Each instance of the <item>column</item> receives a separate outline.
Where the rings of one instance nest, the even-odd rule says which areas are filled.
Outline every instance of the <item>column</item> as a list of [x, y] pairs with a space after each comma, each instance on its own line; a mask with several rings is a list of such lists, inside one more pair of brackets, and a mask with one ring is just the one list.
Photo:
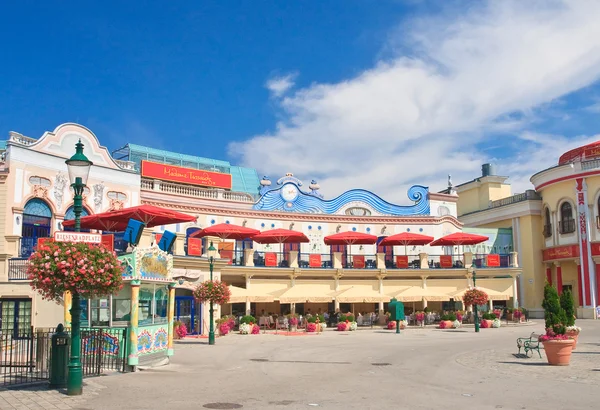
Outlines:
[[298, 251], [293, 250], [295, 251], [289, 251], [289, 267], [294, 268], [298, 268]]
[[424, 309], [427, 308], [427, 299], [425, 298], [423, 298], [423, 307]]
[[517, 277], [515, 276], [513, 276], [513, 308], [515, 309], [519, 307], [518, 291], [517, 286]]
[[386, 268], [385, 261], [385, 253], [376, 253], [376, 265], [378, 269], [384, 269]]
[[489, 307], [490, 312], [493, 312], [493, 301], [490, 297], [489, 301], [488, 299]]
[[251, 311], [251, 303], [247, 297], [245, 305], [245, 309], [246, 315], [250, 315]]
[[583, 278], [581, 268], [579, 261], [576, 261], [577, 269], [577, 274], [578, 294], [578, 300], [579, 306], [584, 306], [585, 300], [584, 302], [583, 291]]
[[468, 268], [472, 266], [473, 262], [473, 253], [471, 252], [465, 252], [463, 253], [464, 267], [467, 268]]
[[[66, 291], [64, 294], [63, 298], [64, 302], [64, 324], [65, 328], [70, 328], [71, 326], [71, 316], [70, 311], [72, 303], [72, 296], [70, 292]], [[89, 322], [90, 327], [91, 326], [91, 322]], [[86, 311], [86, 315], [87, 317], [87, 313]]]
[[420, 269], [429, 269], [428, 253], [419, 253], [420, 265]]
[[546, 264], [546, 279], [549, 284], [552, 285], [552, 273], [551, 264]]
[[519, 267], [518, 260], [518, 253], [516, 252], [510, 252], [510, 267]]
[[378, 305], [378, 309], [380, 314], [382, 314], [384, 309], [384, 302], [382, 301], [380, 301]]
[[253, 256], [254, 254], [254, 249], [245, 249], [244, 252], [244, 265], [247, 266], [254, 266]]
[[[379, 283], [379, 293], [383, 298], [384, 294], [384, 286], [383, 281], [384, 277], [383, 275], [379, 275], [378, 277]], [[384, 307], [384, 303], [381, 299], [378, 304], [378, 308], [379, 312], [383, 312]]]
[[174, 321], [175, 299], [175, 293], [176, 283], [171, 283], [168, 287], [169, 291], [168, 296], [168, 345], [167, 356], [172, 356], [174, 351], [173, 349], [173, 345], [174, 327], [173, 329]]
[[577, 178], [575, 187], [577, 199], [577, 218], [579, 229], [579, 238], [581, 266], [583, 278], [584, 292], [584, 307], [595, 307], [596, 302], [595, 291], [595, 274], [591, 251], [591, 247], [589, 233], [590, 232], [589, 225], [590, 217], [587, 205], [587, 186], [585, 178]]
[[333, 268], [337, 269], [341, 269], [343, 267], [342, 262], [342, 253], [340, 252], [335, 252], [333, 253], [334, 259], [333, 264]]
[[139, 307], [139, 289], [141, 284], [139, 280], [130, 281], [131, 295], [130, 314], [129, 337], [129, 343], [128, 364], [131, 366], [135, 366], [139, 364], [138, 355], [138, 329]]
[[559, 295], [562, 293], [562, 288], [563, 284], [562, 277], [562, 269], [560, 263], [561, 262], [554, 262], [554, 263], [556, 267], [556, 285], [557, 291]]

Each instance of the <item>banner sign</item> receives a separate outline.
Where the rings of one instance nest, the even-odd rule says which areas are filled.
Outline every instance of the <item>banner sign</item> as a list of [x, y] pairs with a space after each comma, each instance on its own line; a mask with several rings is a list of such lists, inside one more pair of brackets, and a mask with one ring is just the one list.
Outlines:
[[408, 267], [408, 256], [406, 255], [397, 255], [396, 258], [396, 267], [399, 269], [407, 269]]
[[321, 258], [321, 254], [310, 254], [309, 257], [309, 266], [312, 268], [320, 268], [322, 265]]
[[193, 256], [201, 256], [202, 254], [202, 238], [188, 238], [187, 241], [187, 254]]
[[440, 258], [440, 267], [443, 268], [452, 268], [453, 264], [452, 257], [452, 255], [441, 255]]
[[[561, 246], [547, 249], [543, 250], [543, 261], [562, 259], [569, 258], [575, 258], [579, 257], [579, 245], [567, 245], [565, 246]], [[593, 249], [593, 243], [592, 246]]]
[[141, 163], [141, 176], [144, 177], [174, 182], [217, 188], [232, 189], [232, 178], [231, 174], [221, 173], [182, 167], [152, 162], [143, 160]]
[[269, 253], [265, 253], [265, 266], [277, 266], [277, 254], [273, 252], [267, 252]]
[[353, 259], [353, 268], [360, 269], [365, 268], [365, 259], [364, 255], [356, 255], [352, 257]]
[[102, 245], [103, 245], [108, 249], [112, 251], [114, 251], [114, 235], [112, 234], [103, 234], [101, 240]]
[[69, 231], [56, 231], [54, 234], [54, 240], [57, 242], [82, 242], [96, 244], [102, 244], [102, 235], [94, 233], [71, 232]]
[[500, 267], [500, 255], [498, 254], [489, 254], [488, 256], [487, 254], [486, 266], [491, 267]]

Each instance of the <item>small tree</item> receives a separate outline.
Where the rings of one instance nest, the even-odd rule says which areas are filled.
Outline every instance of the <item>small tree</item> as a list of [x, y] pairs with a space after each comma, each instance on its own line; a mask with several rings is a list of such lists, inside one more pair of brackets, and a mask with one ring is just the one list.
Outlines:
[[547, 331], [553, 331], [556, 335], [561, 335], [565, 334], [566, 330], [567, 317], [566, 316], [565, 311], [561, 306], [559, 297], [556, 289], [546, 282], [544, 289], [544, 298], [542, 305], [545, 311], [545, 326]]
[[575, 312], [574, 299], [572, 293], [570, 289], [564, 289], [560, 297], [560, 302], [561, 308], [565, 311], [566, 319], [565, 326], [575, 326]]

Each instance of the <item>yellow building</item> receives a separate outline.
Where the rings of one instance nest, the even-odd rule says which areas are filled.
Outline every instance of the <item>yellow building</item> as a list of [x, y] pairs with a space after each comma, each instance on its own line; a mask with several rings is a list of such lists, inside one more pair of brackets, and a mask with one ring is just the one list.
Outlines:
[[510, 185], [506, 183], [507, 177], [496, 176], [494, 167], [489, 164], [483, 166], [482, 176], [452, 188], [459, 196], [457, 204], [459, 220], [469, 227], [490, 228], [508, 228], [512, 230], [513, 241], [523, 273], [519, 279], [519, 295], [523, 305], [530, 310], [533, 316], [542, 317], [543, 286], [546, 281], [556, 286], [559, 292], [567, 288], [572, 289], [578, 307], [578, 317], [591, 318], [596, 316], [598, 288], [597, 265], [600, 261], [600, 142], [569, 151], [560, 157], [558, 165], [539, 172], [530, 178], [535, 189], [511, 196]]

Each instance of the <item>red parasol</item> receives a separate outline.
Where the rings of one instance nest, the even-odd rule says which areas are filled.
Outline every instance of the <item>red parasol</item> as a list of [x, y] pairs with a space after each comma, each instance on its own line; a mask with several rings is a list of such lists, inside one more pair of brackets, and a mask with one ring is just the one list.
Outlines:
[[373, 235], [357, 232], [349, 231], [327, 236], [324, 239], [324, 243], [327, 245], [364, 245], [375, 244], [378, 238]]
[[[120, 232], [125, 230], [130, 219], [136, 219], [146, 224], [146, 227], [151, 227], [183, 222], [192, 222], [196, 220], [194, 216], [167, 209], [149, 205], [138, 206], [87, 216], [81, 218], [81, 229], [93, 229], [105, 231]], [[67, 227], [74, 226], [75, 220], [65, 220], [62, 226]]]
[[481, 243], [487, 241], [489, 237], [481, 235], [467, 233], [461, 232], [457, 232], [452, 234], [442, 237], [430, 243], [431, 246], [443, 246], [466, 245], [473, 245]]
[[412, 233], [408, 232], [402, 232], [402, 233], [389, 236], [383, 239], [378, 245], [385, 246], [398, 246], [403, 245], [405, 248], [405, 255], [407, 255], [407, 251], [406, 247], [409, 245], [424, 245], [428, 244], [434, 240], [434, 237], [429, 236], [425, 235]]
[[260, 233], [260, 231], [255, 229], [245, 227], [226, 223], [220, 223], [195, 232], [190, 235], [190, 238], [197, 237], [195, 238], [200, 238], [208, 236], [213, 236], [221, 238], [223, 240], [227, 239], [240, 240], [251, 238]]
[[253, 241], [261, 244], [278, 243], [306, 243], [310, 241], [307, 236], [301, 232], [291, 230], [281, 229], [274, 229], [272, 230], [264, 231], [252, 237]]

